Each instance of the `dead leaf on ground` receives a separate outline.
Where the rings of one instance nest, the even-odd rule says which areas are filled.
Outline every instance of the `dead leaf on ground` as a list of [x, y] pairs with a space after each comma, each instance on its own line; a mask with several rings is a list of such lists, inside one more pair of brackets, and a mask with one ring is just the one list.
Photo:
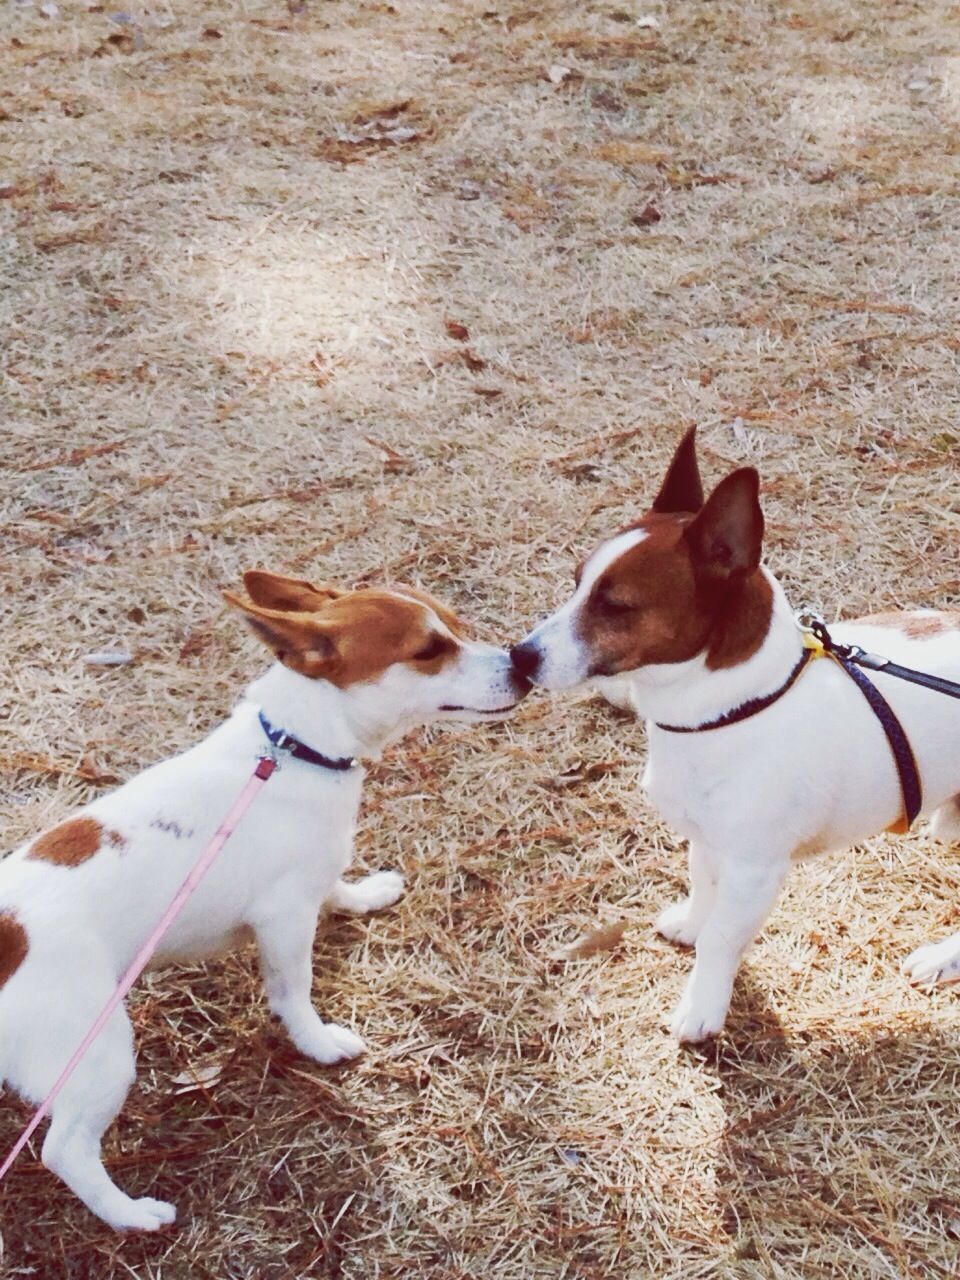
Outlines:
[[170, 1082], [174, 1087], [174, 1095], [180, 1095], [205, 1090], [217, 1083], [222, 1074], [223, 1068], [221, 1064], [211, 1064], [204, 1066], [198, 1064], [173, 1077]]
[[368, 124], [377, 120], [382, 121], [395, 118], [399, 115], [409, 110], [413, 104], [412, 97], [397, 101], [393, 101], [383, 104], [374, 105], [358, 110], [353, 119], [354, 123], [359, 125]]
[[415, 465], [412, 460], [403, 456], [386, 443], [374, 437], [365, 435], [363, 439], [381, 453], [385, 470], [389, 475], [412, 470]]
[[448, 336], [458, 341], [467, 341], [469, 338], [469, 331], [466, 326], [458, 322], [447, 320], [445, 326]]
[[564, 790], [595, 779], [618, 769], [622, 766], [622, 761], [599, 761], [588, 765], [582, 762], [575, 763], [560, 773], [547, 778], [540, 779], [540, 784], [552, 790]]
[[601, 952], [615, 949], [620, 943], [629, 925], [629, 921], [621, 920], [599, 928], [584, 935], [569, 946], [563, 949], [562, 959], [587, 958]]
[[89, 228], [74, 230], [39, 238], [35, 242], [36, 249], [41, 252], [50, 252], [77, 244], [94, 243], [103, 240], [103, 227], [99, 224]]
[[643, 208], [631, 216], [631, 221], [634, 225], [641, 226], [646, 226], [656, 224], [661, 220], [662, 216], [660, 212], [652, 202], [648, 202]]

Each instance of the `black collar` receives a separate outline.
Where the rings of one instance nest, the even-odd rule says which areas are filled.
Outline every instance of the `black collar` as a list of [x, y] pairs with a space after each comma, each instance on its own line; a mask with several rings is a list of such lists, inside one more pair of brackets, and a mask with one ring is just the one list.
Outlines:
[[779, 688], [767, 695], [750, 699], [739, 706], [714, 719], [692, 726], [677, 726], [655, 722], [657, 727], [668, 732], [677, 733], [693, 733], [721, 728], [747, 719], [759, 713], [774, 703], [787, 693], [802, 673], [808, 663], [815, 655], [815, 649], [805, 648], [786, 680]]
[[263, 713], [258, 711], [259, 721], [268, 739], [276, 748], [286, 751], [294, 757], [320, 767], [335, 771], [347, 771], [357, 767], [359, 761], [354, 757], [345, 757], [333, 758], [323, 755], [284, 730], [273, 727]]

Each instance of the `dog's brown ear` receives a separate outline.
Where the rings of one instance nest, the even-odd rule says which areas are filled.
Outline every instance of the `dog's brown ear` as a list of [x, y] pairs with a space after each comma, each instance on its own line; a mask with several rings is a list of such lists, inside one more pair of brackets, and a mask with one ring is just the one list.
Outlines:
[[286, 611], [315, 612], [321, 609], [332, 600], [337, 598], [344, 593], [331, 584], [314, 585], [307, 581], [262, 570], [249, 570], [243, 574], [244, 585], [251, 601], [265, 608]]
[[755, 468], [747, 467], [734, 471], [718, 484], [696, 517], [684, 531], [697, 571], [719, 581], [742, 578], [757, 568], [760, 560], [765, 520], [759, 503], [759, 477]]
[[337, 657], [335, 628], [302, 611], [285, 611], [267, 608], [225, 590], [222, 596], [228, 604], [241, 611], [254, 634], [267, 645], [277, 659], [291, 669], [312, 678], [324, 678]]
[[683, 437], [675, 452], [659, 492], [651, 508], [654, 513], [698, 512], [703, 505], [704, 499], [696, 452], [696, 425], [690, 427]]

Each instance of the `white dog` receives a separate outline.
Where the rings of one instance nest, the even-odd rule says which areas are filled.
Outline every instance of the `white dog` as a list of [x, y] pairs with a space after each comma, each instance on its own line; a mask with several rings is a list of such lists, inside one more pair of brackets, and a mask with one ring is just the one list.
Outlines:
[[[756, 471], [746, 467], [727, 476], [704, 503], [692, 429], [681, 443], [649, 514], [599, 547], [578, 569], [573, 597], [511, 652], [519, 674], [552, 691], [592, 680], [611, 701], [632, 707], [647, 723], [649, 754], [643, 785], [666, 820], [689, 841], [690, 896], [662, 912], [656, 927], [668, 940], [697, 947], [693, 972], [671, 1026], [679, 1041], [699, 1041], [722, 1030], [739, 960], [772, 909], [793, 859], [850, 845], [885, 829], [904, 830], [901, 781], [883, 728], [851, 677], [832, 660], [803, 662], [803, 638], [779, 583], [760, 563], [763, 526]], [[912, 747], [934, 835], [948, 840], [960, 838], [960, 706], [947, 696], [871, 671], [871, 677], [900, 720]], [[831, 628], [833, 638], [947, 679], [960, 680], [960, 613], [925, 611], [867, 617]], [[914, 952], [903, 967], [913, 980], [960, 978], [960, 935]]]
[[[378, 755], [385, 744], [414, 726], [445, 718], [485, 721], [512, 708], [528, 688], [503, 651], [467, 641], [455, 616], [416, 589], [343, 591], [259, 572], [244, 577], [248, 599], [227, 595], [279, 660], [259, 679], [227, 721], [186, 753], [154, 766], [16, 851], [0, 865], [0, 1076], [35, 1104], [45, 1096], [153, 925], [263, 756], [283, 732], [279, 767], [163, 940], [156, 962], [204, 958], [254, 937], [258, 945], [269, 1003], [300, 1051], [324, 1064], [353, 1057], [365, 1047], [354, 1032], [321, 1020], [311, 1003], [311, 949], [320, 908], [364, 914], [397, 901], [404, 886], [397, 872], [379, 872], [351, 884], [340, 878], [349, 865], [363, 773], [357, 757]], [[112, 1182], [100, 1158], [101, 1136], [120, 1109], [135, 1073], [131, 1025], [122, 1007], [112, 1017], [55, 1102], [42, 1160], [99, 1216], [114, 1228], [152, 1230], [175, 1220], [174, 1206], [151, 1198], [131, 1199]]]

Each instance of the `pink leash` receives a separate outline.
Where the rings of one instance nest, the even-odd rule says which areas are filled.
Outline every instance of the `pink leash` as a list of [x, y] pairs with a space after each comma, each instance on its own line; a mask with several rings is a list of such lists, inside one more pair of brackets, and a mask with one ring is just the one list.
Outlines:
[[117, 987], [50, 1090], [17, 1140], [0, 1169], [0, 1181], [4, 1177], [43, 1119], [77, 1066], [109, 1018], [128, 993], [146, 966], [160, 942], [237, 826], [256, 795], [278, 767], [274, 758], [262, 757], [230, 810], [125, 972]]

